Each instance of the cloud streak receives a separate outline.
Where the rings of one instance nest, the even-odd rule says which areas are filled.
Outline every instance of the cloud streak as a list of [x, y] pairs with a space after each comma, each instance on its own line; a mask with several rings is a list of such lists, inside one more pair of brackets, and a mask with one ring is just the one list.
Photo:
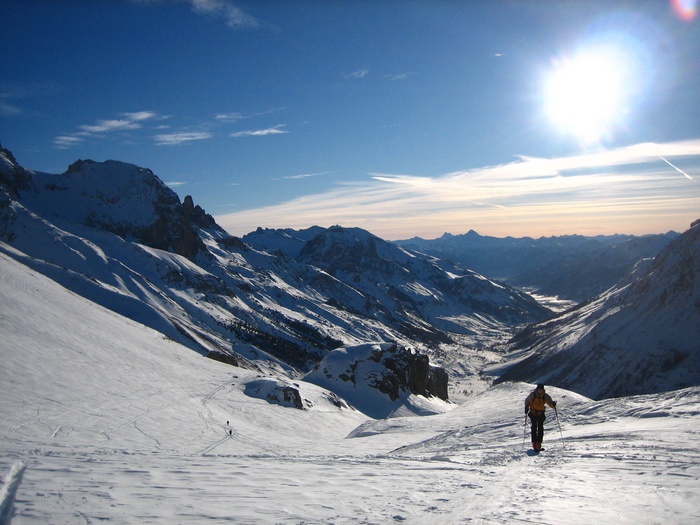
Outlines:
[[254, 17], [243, 12], [242, 10], [226, 0], [187, 0], [191, 5], [194, 11], [198, 13], [213, 16], [224, 19], [227, 26], [235, 29], [248, 28], [256, 28], [261, 25], [260, 21]]
[[165, 118], [152, 111], [141, 111], [137, 112], [129, 112], [118, 115], [119, 118], [107, 120], [99, 120], [93, 124], [79, 126], [80, 131], [73, 133], [69, 133], [58, 136], [53, 140], [54, 146], [60, 149], [67, 149], [78, 145], [90, 138], [107, 136], [112, 133], [123, 131], [131, 131], [140, 129], [146, 121], [155, 120], [159, 120]]
[[163, 134], [159, 134], [154, 137], [155, 143], [158, 145], [178, 145], [189, 142], [203, 140], [211, 138], [212, 134], [208, 132], [175, 132], [177, 133]]
[[370, 173], [367, 182], [339, 185], [331, 191], [301, 197], [276, 205], [219, 216], [216, 221], [234, 234], [242, 235], [260, 226], [304, 228], [314, 225], [329, 226], [335, 224], [363, 227], [384, 238], [397, 239], [416, 235], [433, 238], [445, 232], [460, 233], [473, 229], [489, 235], [537, 236], [576, 233], [584, 234], [619, 233], [643, 234], [685, 228], [700, 215], [700, 190], [658, 158], [680, 159], [676, 162], [700, 170], [700, 139], [690, 141], [664, 144], [643, 144], [596, 153], [553, 159], [523, 157], [514, 163], [446, 174], [439, 177], [419, 177], [403, 174]]
[[[78, 146], [91, 139], [115, 137], [128, 132], [144, 129], [149, 122], [162, 121], [171, 118], [159, 114], [153, 111], [123, 112], [115, 118], [98, 120], [91, 124], [78, 125], [78, 132], [61, 134], [53, 139], [54, 146], [59, 149], [68, 149]], [[266, 115], [282, 110], [286, 108], [275, 108], [269, 110], [247, 114], [239, 112], [219, 113], [208, 120], [204, 120], [198, 125], [173, 130], [167, 133], [162, 132], [148, 137], [158, 146], [166, 145], [173, 146], [215, 138], [215, 128], [239, 123], [244, 120]], [[284, 129], [285, 124], [279, 124], [270, 128], [247, 130], [228, 134], [231, 137], [252, 137], [285, 134], [290, 132]], [[159, 125], [150, 127], [151, 133], [170, 128], [170, 126]], [[133, 140], [134, 134], [129, 134], [129, 139]]]
[[[174, 2], [189, 4], [195, 13], [224, 20], [227, 26], [234, 29], [258, 28], [262, 26], [261, 22], [256, 18], [247, 14], [228, 0], [170, 0]], [[131, 0], [138, 4], [158, 4], [165, 3], [165, 0]]]
[[315, 177], [328, 175], [330, 172], [316, 172], [314, 173], [305, 173], [293, 175], [286, 176], [282, 177], [282, 179], [289, 180], [297, 180]]
[[290, 133], [286, 130], [283, 130], [284, 124], [279, 124], [270, 128], [255, 130], [250, 130], [235, 132], [230, 134], [231, 137], [253, 137], [273, 135], [284, 134]]
[[369, 74], [369, 70], [362, 68], [355, 71], [348, 73], [343, 74], [343, 77], [347, 79], [361, 79], [365, 77]]

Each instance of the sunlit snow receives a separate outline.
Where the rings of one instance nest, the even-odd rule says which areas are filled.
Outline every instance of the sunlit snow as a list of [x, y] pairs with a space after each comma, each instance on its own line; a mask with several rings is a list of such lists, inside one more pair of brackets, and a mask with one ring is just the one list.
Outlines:
[[2, 364], [0, 371], [0, 471], [5, 479], [0, 494], [0, 522], [13, 524], [136, 523], [335, 523], [340, 524], [419, 523], [581, 523], [691, 523], [699, 521], [700, 388], [693, 388], [665, 394], [595, 401], [553, 387], [548, 390], [559, 403], [559, 422], [551, 413], [546, 425], [545, 452], [538, 456], [529, 455], [521, 403], [533, 385], [513, 383], [496, 386], [440, 415], [373, 420], [354, 409], [336, 406], [325, 389], [298, 381], [306, 406], [302, 411], [247, 394], [280, 378], [210, 361], [156, 332], [85, 300], [5, 255], [0, 254], [0, 321]]

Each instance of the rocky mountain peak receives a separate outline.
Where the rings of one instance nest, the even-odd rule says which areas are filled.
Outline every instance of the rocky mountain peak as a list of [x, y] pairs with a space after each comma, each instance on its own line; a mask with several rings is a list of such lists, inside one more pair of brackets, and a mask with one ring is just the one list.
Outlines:
[[8, 198], [25, 203], [43, 217], [57, 217], [63, 221], [109, 232], [158, 249], [169, 250], [189, 258], [209, 253], [195, 229], [199, 228], [220, 230], [221, 237], [228, 236], [200, 206], [195, 205], [191, 196], [187, 196], [182, 204], [177, 194], [149, 169], [123, 162], [110, 160], [103, 162], [86, 159], [80, 159], [71, 164], [63, 174], [57, 175], [27, 171], [19, 165], [9, 151], [2, 149], [0, 171], [0, 179]]

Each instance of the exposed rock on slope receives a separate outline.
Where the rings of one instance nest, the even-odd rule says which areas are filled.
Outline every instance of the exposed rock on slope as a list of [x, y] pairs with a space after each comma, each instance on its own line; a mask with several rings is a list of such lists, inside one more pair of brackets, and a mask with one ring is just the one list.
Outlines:
[[[393, 344], [366, 344], [336, 349], [325, 357], [313, 370], [305, 376], [305, 380], [336, 392], [360, 410], [375, 417], [386, 417], [409, 401], [410, 394], [448, 401], [448, 375], [442, 367], [431, 366], [427, 355], [423, 355]], [[387, 395], [383, 402], [377, 402], [375, 390]]]

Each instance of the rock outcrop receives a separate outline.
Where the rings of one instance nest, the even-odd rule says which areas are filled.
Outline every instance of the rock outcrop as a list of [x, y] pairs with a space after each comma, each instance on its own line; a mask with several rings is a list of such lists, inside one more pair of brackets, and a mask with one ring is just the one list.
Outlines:
[[448, 401], [448, 374], [443, 368], [431, 365], [427, 355], [421, 354], [395, 344], [379, 343], [340, 348], [331, 352], [316, 366], [314, 370], [305, 376], [305, 380], [334, 391], [343, 397], [353, 406], [374, 417], [385, 417], [407, 401], [411, 395], [438, 399], [444, 401]]

